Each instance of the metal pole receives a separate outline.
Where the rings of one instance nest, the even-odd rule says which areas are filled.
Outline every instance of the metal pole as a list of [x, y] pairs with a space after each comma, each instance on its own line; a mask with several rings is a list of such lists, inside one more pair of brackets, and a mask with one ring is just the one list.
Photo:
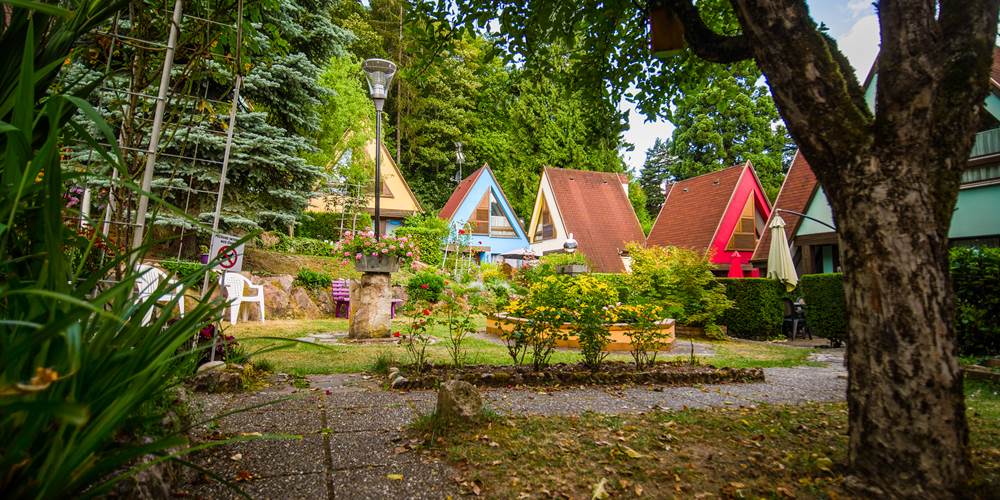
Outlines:
[[381, 136], [381, 114], [385, 100], [376, 98], [375, 100], [376, 114], [376, 142], [375, 165], [375, 203], [374, 207], [375, 215], [373, 224], [376, 242], [380, 240], [380, 195], [381, 185], [380, 164], [382, 143]]
[[[144, 171], [136, 216], [136, 226], [134, 230], [132, 248], [138, 248], [143, 244], [145, 220], [148, 209], [148, 198], [147, 194], [150, 190], [156, 161], [159, 138], [170, 81], [170, 77], [179, 30], [182, 19], [182, 0], [175, 0], [174, 8], [158, 93], [149, 145], [147, 151], [146, 165]], [[133, 254], [132, 262], [139, 258], [138, 254]]]

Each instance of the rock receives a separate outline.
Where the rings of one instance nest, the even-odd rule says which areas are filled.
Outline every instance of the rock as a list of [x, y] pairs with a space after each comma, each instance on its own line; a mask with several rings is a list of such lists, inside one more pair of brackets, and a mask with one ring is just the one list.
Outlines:
[[329, 288], [310, 292], [310, 294], [322, 315], [333, 316], [335, 313], [335, 307], [336, 305], [333, 299]]
[[408, 381], [405, 377], [399, 376], [392, 381], [390, 385], [391, 388], [396, 389], [404, 387]]
[[198, 367], [196, 373], [200, 373], [213, 370], [220, 370], [225, 368], [226, 364], [224, 361], [211, 361], [203, 364]]
[[455, 380], [450, 380], [441, 385], [437, 398], [436, 415], [440, 418], [447, 420], [469, 421], [477, 419], [481, 415], [483, 402], [481, 396], [475, 387], [471, 383]]
[[198, 373], [191, 379], [190, 384], [195, 391], [216, 393], [229, 392], [240, 392], [243, 388], [241, 372], [225, 369], [213, 369]]
[[1000, 368], [1000, 357], [996, 357], [998, 358], [992, 358], [987, 360], [982, 364], [985, 366], [991, 368]]
[[351, 319], [349, 329], [349, 338], [373, 338], [388, 337], [391, 332], [391, 325], [390, 310], [391, 304], [390, 273], [364, 273], [361, 279], [353, 281], [351, 287]]
[[292, 304], [294, 305], [300, 315], [309, 318], [314, 318], [320, 316], [320, 310], [312, 300], [307, 291], [301, 287], [293, 287], [290, 296]]
[[[268, 318], [279, 319], [277, 318], [288, 317], [291, 308], [290, 297], [285, 290], [271, 282], [264, 281], [265, 305]], [[248, 315], [248, 319], [254, 321], [259, 320], [259, 308], [255, 307], [246, 307], [249, 311]]]
[[400, 369], [396, 367], [391, 367], [388, 372], [388, 379], [392, 380], [392, 379], [396, 377], [394, 376], [400, 373]]

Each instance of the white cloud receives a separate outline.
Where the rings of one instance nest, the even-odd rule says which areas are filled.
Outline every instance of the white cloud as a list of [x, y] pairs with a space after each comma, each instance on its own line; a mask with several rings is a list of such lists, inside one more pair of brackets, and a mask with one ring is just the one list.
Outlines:
[[644, 117], [636, 111], [635, 106], [623, 100], [621, 105], [628, 109], [629, 130], [624, 133], [625, 140], [634, 145], [633, 151], [623, 151], [622, 154], [628, 167], [638, 175], [645, 160], [646, 151], [653, 146], [657, 138], [666, 139], [670, 137], [674, 129], [673, 125], [665, 121], [658, 121], [646, 124]]
[[878, 18], [873, 14], [860, 18], [838, 41], [838, 46], [854, 67], [856, 74], [860, 80], [866, 76], [879, 50], [879, 27]]

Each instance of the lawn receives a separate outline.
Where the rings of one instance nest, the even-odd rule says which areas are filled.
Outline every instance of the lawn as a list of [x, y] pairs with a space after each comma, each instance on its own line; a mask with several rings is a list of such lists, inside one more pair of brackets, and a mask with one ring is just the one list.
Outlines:
[[[436, 454], [458, 468], [466, 490], [491, 498], [557, 497], [572, 498], [599, 497], [602, 490], [612, 497], [689, 498], [850, 498], [842, 486], [847, 440], [847, 412], [845, 403], [793, 406], [761, 406], [757, 408], [721, 408], [611, 416], [588, 413], [578, 417], [493, 417], [492, 423], [478, 428], [450, 429], [437, 435], [428, 430], [433, 421], [425, 419], [412, 432], [426, 453]], [[1000, 388], [971, 383], [966, 387], [974, 473], [967, 496], [971, 498], [991, 498], [1000, 488]]]
[[[371, 369], [378, 357], [390, 357], [403, 364], [408, 363], [407, 354], [403, 346], [394, 344], [372, 345], [317, 345], [295, 342], [282, 342], [273, 338], [294, 339], [311, 334], [348, 330], [347, 319], [321, 319], [317, 320], [273, 320], [266, 323], [245, 322], [226, 328], [225, 333], [235, 335], [249, 353], [270, 346], [283, 346], [278, 350], [266, 352], [257, 356], [270, 362], [277, 371], [299, 375], [364, 372]], [[812, 350], [761, 342], [725, 341], [699, 341], [715, 350], [716, 355], [702, 358], [705, 362], [721, 367], [781, 367], [808, 364], [807, 358]], [[472, 364], [511, 364], [505, 346], [479, 338], [469, 337], [463, 343], [467, 351], [467, 363]], [[430, 361], [437, 363], [448, 363], [450, 359], [442, 341], [428, 347]], [[560, 350], [553, 354], [552, 362], [579, 362], [581, 357], [576, 351]], [[629, 353], [612, 353], [608, 359], [631, 360]], [[433, 335], [441, 339], [446, 337], [445, 329], [439, 326], [432, 330]], [[475, 319], [477, 330], [485, 331], [485, 319], [480, 316]], [[396, 323], [400, 328], [407, 319], [402, 318]], [[678, 339], [677, 343], [683, 345], [687, 340]]]

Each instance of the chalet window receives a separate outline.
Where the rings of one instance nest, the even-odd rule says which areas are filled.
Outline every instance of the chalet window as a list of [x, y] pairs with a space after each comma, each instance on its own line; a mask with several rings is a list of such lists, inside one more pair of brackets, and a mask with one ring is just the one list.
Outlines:
[[727, 250], [749, 251], [753, 251], [760, 236], [760, 226], [758, 222], [759, 217], [755, 209], [754, 198], [752, 194], [748, 199], [735, 228], [730, 240], [727, 246]]
[[542, 241], [554, 238], [555, 234], [554, 225], [545, 199], [543, 196], [540, 211], [539, 218], [534, 237], [534, 241]]
[[476, 207], [468, 222], [471, 234], [489, 236], [490, 209], [489, 204], [491, 193], [487, 192]]
[[476, 207], [469, 221], [470, 230], [471, 234], [495, 237], [500, 238], [515, 238], [517, 234], [510, 219], [505, 214], [498, 200], [491, 190], [486, 193]]

